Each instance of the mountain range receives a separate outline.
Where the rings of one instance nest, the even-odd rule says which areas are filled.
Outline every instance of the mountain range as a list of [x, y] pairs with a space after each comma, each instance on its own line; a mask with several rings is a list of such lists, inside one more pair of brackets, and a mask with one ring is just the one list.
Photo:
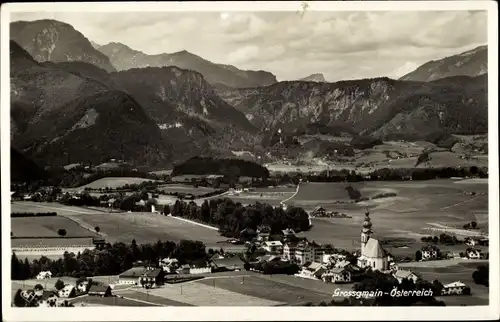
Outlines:
[[263, 71], [244, 71], [230, 65], [215, 64], [185, 50], [170, 54], [166, 53], [155, 55], [148, 55], [144, 53], [133, 49], [121, 43], [112, 42], [106, 45], [98, 46], [98, 50], [110, 58], [112, 64], [120, 71], [135, 68], [153, 67], [174, 66], [181, 68], [194, 70], [200, 72], [211, 85], [222, 87], [234, 87], [238, 88], [264, 86], [276, 83], [276, 76], [269, 72]]
[[[265, 71], [244, 71], [232, 66], [213, 63], [186, 51], [170, 54], [148, 55], [119, 43], [111, 43], [101, 46], [91, 41], [68, 24], [52, 20], [11, 23], [10, 62], [11, 90], [11, 126], [12, 148], [41, 165], [62, 165], [75, 162], [100, 163], [112, 158], [125, 159], [138, 167], [162, 168], [195, 155], [233, 155], [233, 151], [254, 151], [262, 148], [262, 137], [278, 128], [291, 129], [301, 127], [328, 128], [354, 136], [361, 134], [384, 138], [397, 134], [421, 137], [434, 131], [468, 134], [487, 132], [487, 100], [486, 47], [443, 59], [439, 65], [431, 61], [399, 80], [384, 77], [328, 83], [321, 74], [313, 74], [298, 81], [278, 82], [273, 74]], [[442, 66], [462, 66], [454, 68]]]
[[448, 77], [459, 76], [469, 76], [473, 77], [482, 75], [488, 73], [488, 64], [487, 62], [488, 50], [487, 46], [480, 46], [471, 50], [435, 61], [430, 61], [422, 65], [412, 72], [411, 72], [400, 78], [400, 80], [413, 81], [432, 81]]

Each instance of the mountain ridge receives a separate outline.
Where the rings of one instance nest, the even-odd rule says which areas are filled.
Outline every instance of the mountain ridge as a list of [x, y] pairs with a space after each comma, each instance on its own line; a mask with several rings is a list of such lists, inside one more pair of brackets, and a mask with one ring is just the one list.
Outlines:
[[429, 61], [420, 66], [413, 71], [399, 78], [399, 80], [416, 81], [430, 81], [455, 76], [479, 76], [487, 73], [488, 69], [488, 45], [482, 45], [470, 50], [454, 55], [445, 57], [441, 59]]
[[99, 47], [99, 51], [109, 57], [111, 61], [118, 71], [121, 71], [133, 68], [156, 67], [176, 66], [180, 68], [196, 71], [202, 74], [211, 85], [216, 86], [239, 88], [258, 86], [266, 86], [277, 82], [276, 76], [269, 72], [265, 71], [249, 71], [241, 70], [231, 65], [217, 64], [209, 61], [197, 55], [184, 50], [173, 53], [166, 53], [151, 55], [141, 52], [121, 43], [116, 42], [112, 42]]
[[115, 71], [108, 57], [95, 49], [90, 41], [84, 35], [69, 24], [59, 21], [51, 19], [44, 19], [33, 21], [18, 21], [10, 23], [10, 39], [14, 41], [27, 51], [36, 61], [43, 62], [49, 61], [56, 62], [81, 61], [91, 63], [108, 71]]

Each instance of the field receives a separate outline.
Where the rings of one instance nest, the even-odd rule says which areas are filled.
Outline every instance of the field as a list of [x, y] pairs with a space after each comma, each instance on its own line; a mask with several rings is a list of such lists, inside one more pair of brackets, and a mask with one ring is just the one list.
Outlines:
[[489, 301], [489, 291], [488, 287], [475, 284], [472, 278], [472, 274], [476, 270], [477, 266], [484, 264], [484, 261], [471, 261], [461, 262], [444, 267], [433, 267], [432, 263], [428, 268], [423, 265], [411, 266], [413, 265], [422, 263], [405, 263], [404, 267], [419, 274], [423, 278], [427, 280], [432, 281], [436, 279], [445, 284], [451, 283], [457, 281], [461, 281], [470, 287], [472, 295], [470, 296], [448, 296], [436, 297], [441, 300], [444, 300], [447, 306], [462, 305], [488, 305]]
[[[451, 152], [447, 149], [437, 147], [435, 144], [423, 141], [412, 142], [400, 141], [387, 141], [370, 149], [360, 150], [355, 150], [355, 155], [351, 157], [343, 157], [335, 161], [326, 161], [316, 157], [313, 157], [311, 153], [306, 153], [299, 158], [306, 164], [304, 165], [290, 165], [278, 162], [274, 163], [269, 163], [265, 165], [271, 172], [299, 172], [303, 173], [324, 171], [328, 169], [333, 170], [354, 170], [359, 173], [368, 173], [377, 169], [386, 168], [414, 168], [419, 155], [425, 150], [431, 150], [430, 156], [430, 160], [426, 166], [432, 168], [437, 167], [460, 166], [466, 167], [471, 166], [488, 166], [488, 160], [487, 155], [465, 146], [474, 143], [476, 148], [486, 141], [470, 136], [457, 136], [462, 143], [456, 143]], [[324, 141], [330, 141], [345, 142], [345, 138], [336, 137], [325, 135], [315, 135], [306, 137], [320, 139]], [[472, 158], [468, 160], [463, 158], [467, 152]]]
[[146, 181], [152, 181], [149, 179], [140, 178], [134, 177], [108, 177], [99, 179], [86, 185], [77, 188], [69, 189], [67, 190], [79, 190], [87, 188], [94, 189], [105, 188], [109, 188], [114, 189], [122, 187], [126, 184], [139, 184]]
[[166, 193], [173, 193], [177, 192], [180, 193], [191, 194], [195, 196], [197, 196], [213, 192], [215, 191], [215, 189], [208, 187], [195, 187], [191, 185], [179, 184], [165, 184], [167, 185], [162, 185], [157, 188], [159, 189]]
[[67, 218], [60, 216], [50, 216], [46, 217], [29, 217], [11, 218], [11, 230], [14, 237], [60, 237], [57, 232], [60, 229], [65, 229], [67, 233], [65, 237], [89, 237], [96, 236], [95, 233], [83, 228], [75, 222]]
[[[310, 231], [302, 234], [319, 243], [329, 243], [341, 248], [354, 249], [359, 247], [359, 240], [360, 228], [366, 208], [370, 209], [374, 233], [379, 239], [390, 238], [405, 238], [415, 244], [409, 249], [394, 248], [389, 251], [396, 253], [414, 253], [414, 249], [421, 246], [420, 237], [430, 235], [438, 235], [444, 232], [462, 237], [473, 234], [478, 235], [478, 231], [473, 232], [461, 229], [464, 224], [476, 220], [481, 231], [488, 232], [488, 198], [487, 193], [488, 185], [483, 181], [475, 181], [431, 180], [433, 181], [394, 182], [330, 183], [301, 183], [298, 194], [286, 203], [303, 207], [307, 210], [312, 210], [316, 205], [321, 205], [328, 211], [339, 211], [354, 217], [350, 219], [324, 218], [312, 218], [313, 226]], [[345, 188], [348, 184], [360, 190], [362, 196], [372, 196], [379, 193], [388, 192], [397, 193], [396, 197], [383, 198], [357, 203], [349, 203], [349, 198]], [[465, 248], [464, 244], [447, 249], [459, 248], [462, 252]], [[470, 196], [463, 192], [477, 192], [477, 196]]]

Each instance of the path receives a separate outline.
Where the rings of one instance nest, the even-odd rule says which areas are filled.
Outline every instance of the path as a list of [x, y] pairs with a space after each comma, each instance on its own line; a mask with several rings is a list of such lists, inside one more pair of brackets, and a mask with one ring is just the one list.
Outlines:
[[281, 201], [281, 203], [284, 203], [292, 199], [297, 195], [299, 191], [300, 184], [301, 183], [297, 184], [296, 190], [294, 194], [290, 197]]
[[218, 231], [218, 228], [204, 224], [194, 221], [183, 218], [170, 215], [167, 217], [172, 218], [174, 218], [178, 220], [179, 220], [193, 224], [209, 229]]
[[462, 201], [452, 205], [446, 206], [441, 208], [440, 210], [444, 210], [455, 207], [462, 204], [472, 201], [480, 197], [483, 197], [481, 196], [476, 196], [476, 197]]

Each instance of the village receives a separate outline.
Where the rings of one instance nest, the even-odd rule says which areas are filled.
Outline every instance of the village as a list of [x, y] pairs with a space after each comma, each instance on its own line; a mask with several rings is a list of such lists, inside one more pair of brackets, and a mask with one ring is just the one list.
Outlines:
[[[261, 227], [257, 230], [246, 229], [240, 233], [245, 240], [246, 252], [238, 254], [209, 250], [212, 254], [204, 264], [197, 265], [179, 264], [179, 258], [159, 258], [157, 262], [134, 262], [132, 267], [105, 283], [106, 277], [80, 277], [73, 283], [66, 283], [58, 278], [53, 286], [47, 285], [47, 281], [53, 281], [54, 277], [51, 271], [40, 271], [36, 278], [38, 282], [33, 288], [18, 289], [13, 299], [15, 306], [64, 307], [75, 306], [75, 299], [86, 296], [99, 298], [110, 297], [120, 298], [120, 291], [132, 288], [139, 288], [148, 290], [169, 287], [168, 284], [184, 283], [205, 278], [222, 273], [230, 275], [245, 271], [256, 274], [275, 275], [283, 274], [292, 276], [296, 279], [321, 281], [328, 284], [334, 284], [351, 289], [364, 280], [367, 275], [376, 272], [395, 280], [400, 284], [409, 283], [431, 285], [435, 296], [448, 296], [471, 295], [471, 287], [458, 280], [444, 285], [438, 281], [424, 281], [418, 273], [399, 267], [401, 261], [394, 258], [373, 235], [372, 222], [367, 211], [361, 229], [361, 249], [352, 253], [344, 250], [339, 250], [327, 245], [321, 245], [296, 236], [292, 229], [284, 229], [278, 236], [270, 234], [270, 227]], [[434, 261], [460, 257], [456, 254], [442, 254], [436, 246], [430, 245], [420, 250], [421, 256], [418, 261]], [[462, 256], [470, 260], [485, 258], [479, 251], [469, 248]], [[466, 244], [472, 246], [483, 241], [468, 238]]]

